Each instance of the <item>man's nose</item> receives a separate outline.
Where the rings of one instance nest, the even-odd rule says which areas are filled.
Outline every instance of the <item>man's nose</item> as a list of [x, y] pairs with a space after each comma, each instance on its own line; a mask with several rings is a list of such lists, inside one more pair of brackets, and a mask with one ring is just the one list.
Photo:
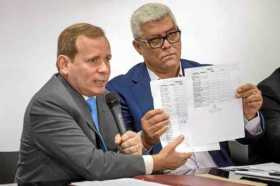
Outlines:
[[167, 39], [166, 37], [163, 42], [162, 48], [165, 49], [166, 48], [170, 48], [171, 46], [171, 45]]
[[102, 62], [99, 67], [98, 70], [98, 72], [107, 73], [108, 73], [110, 68], [110, 64], [106, 61], [102, 61]]

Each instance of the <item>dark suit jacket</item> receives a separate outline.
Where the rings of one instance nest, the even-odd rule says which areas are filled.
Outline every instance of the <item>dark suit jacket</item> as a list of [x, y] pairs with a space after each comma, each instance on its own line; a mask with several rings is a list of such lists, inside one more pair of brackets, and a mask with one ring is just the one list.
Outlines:
[[[122, 113], [126, 124], [128, 128], [134, 131], [138, 131], [142, 130], [141, 123], [141, 118], [145, 113], [153, 108], [153, 101], [151, 93], [150, 84], [150, 78], [146, 67], [144, 63], [139, 63], [130, 69], [127, 74], [118, 76], [113, 79], [107, 84], [107, 88], [111, 91], [119, 94], [121, 98]], [[223, 142], [224, 143], [220, 143], [221, 149], [220, 151], [213, 151], [209, 152], [215, 162], [219, 166], [228, 166], [232, 164], [232, 162], [228, 154], [229, 149], [227, 143]], [[182, 59], [181, 64], [183, 69], [188, 68], [192, 68], [202, 66], [206, 66], [192, 61]], [[151, 151], [152, 154], [157, 153], [160, 149], [160, 145], [155, 145]]]
[[113, 152], [118, 150], [113, 140], [118, 131], [116, 125], [109, 109], [105, 102], [104, 96], [97, 96], [97, 104], [100, 128], [108, 148], [111, 151], [104, 152], [98, 148], [97, 141], [99, 140], [96, 134], [96, 130], [87, 104], [83, 97], [70, 86], [60, 75], [56, 74], [38, 91], [29, 104], [26, 110], [24, 121], [16, 179], [18, 183], [35, 182], [55, 181], [62, 180], [70, 181], [79, 180], [100, 180], [134, 176], [144, 174], [145, 170], [144, 162], [142, 156], [135, 156], [125, 155]]
[[264, 162], [262, 161], [270, 162], [272, 161], [280, 163], [280, 105], [280, 68], [277, 68], [271, 75], [261, 82], [259, 83], [258, 88], [262, 91], [263, 99], [263, 104], [261, 110], [263, 114], [266, 124], [266, 129], [265, 134], [258, 143], [251, 146], [251, 156], [255, 157], [257, 162]]

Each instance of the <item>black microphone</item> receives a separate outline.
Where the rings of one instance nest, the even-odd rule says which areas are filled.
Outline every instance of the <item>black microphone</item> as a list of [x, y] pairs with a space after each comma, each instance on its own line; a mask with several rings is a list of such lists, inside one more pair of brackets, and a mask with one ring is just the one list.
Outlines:
[[111, 92], [107, 94], [106, 93], [105, 98], [106, 102], [109, 107], [116, 122], [118, 128], [121, 135], [125, 133], [126, 131], [126, 129], [122, 115], [120, 107], [120, 101], [118, 95], [115, 93]]

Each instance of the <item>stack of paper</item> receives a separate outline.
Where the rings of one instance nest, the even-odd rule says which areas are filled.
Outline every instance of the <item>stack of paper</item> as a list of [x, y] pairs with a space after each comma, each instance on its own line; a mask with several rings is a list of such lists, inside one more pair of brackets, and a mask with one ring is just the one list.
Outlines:
[[232, 171], [234, 171], [235, 174], [238, 174], [247, 177], [259, 178], [272, 180], [280, 182], [280, 164], [274, 163], [263, 163], [265, 164], [260, 164], [244, 166], [234, 166], [222, 168], [225, 170]]

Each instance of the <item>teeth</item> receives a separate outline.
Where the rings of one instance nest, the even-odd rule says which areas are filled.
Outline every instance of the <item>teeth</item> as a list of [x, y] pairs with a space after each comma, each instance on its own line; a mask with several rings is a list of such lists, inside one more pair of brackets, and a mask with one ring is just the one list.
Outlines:
[[96, 83], [105, 83], [107, 81], [103, 80], [95, 80]]

